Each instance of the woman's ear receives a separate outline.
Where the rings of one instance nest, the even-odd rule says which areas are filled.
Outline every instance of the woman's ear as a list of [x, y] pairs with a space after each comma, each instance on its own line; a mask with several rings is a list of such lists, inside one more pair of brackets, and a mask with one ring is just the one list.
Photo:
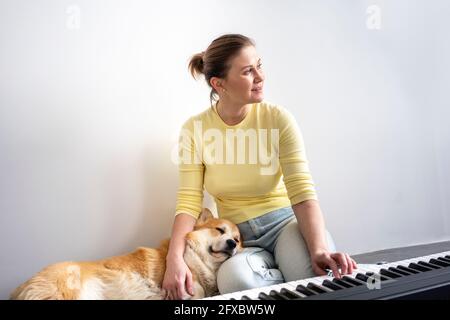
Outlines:
[[211, 211], [207, 208], [203, 208], [201, 213], [197, 220], [196, 224], [201, 224], [205, 222], [209, 219], [215, 218], [214, 217]]

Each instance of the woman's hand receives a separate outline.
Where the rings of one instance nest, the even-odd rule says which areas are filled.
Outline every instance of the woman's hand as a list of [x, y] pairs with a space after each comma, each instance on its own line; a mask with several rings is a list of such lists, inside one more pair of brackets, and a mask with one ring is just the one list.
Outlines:
[[[324, 269], [331, 269], [335, 278], [341, 278], [341, 274], [349, 274], [353, 273], [353, 269], [357, 269], [357, 264], [347, 253], [343, 253], [339, 252], [334, 253], [324, 250], [315, 252], [311, 256], [311, 260], [313, 271], [319, 276], [328, 274]], [[338, 272], [340, 268], [341, 272]]]
[[176, 257], [174, 258], [168, 258], [166, 261], [166, 269], [162, 285], [162, 287], [166, 292], [165, 299], [170, 300], [181, 300], [187, 296], [186, 291], [192, 296], [194, 295], [193, 287], [192, 282], [192, 274], [189, 268], [182, 257]]

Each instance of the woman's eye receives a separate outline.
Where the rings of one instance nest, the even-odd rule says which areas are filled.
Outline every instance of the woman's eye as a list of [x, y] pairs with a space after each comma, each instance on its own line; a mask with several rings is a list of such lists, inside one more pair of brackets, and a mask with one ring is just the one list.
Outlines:
[[[247, 75], [250, 71], [251, 72], [252, 69], [250, 69], [245, 72]], [[261, 68], [262, 64], [260, 64], [259, 63], [258, 68]]]
[[226, 233], [225, 232], [222, 228], [216, 228], [216, 230], [217, 230], [222, 234]]

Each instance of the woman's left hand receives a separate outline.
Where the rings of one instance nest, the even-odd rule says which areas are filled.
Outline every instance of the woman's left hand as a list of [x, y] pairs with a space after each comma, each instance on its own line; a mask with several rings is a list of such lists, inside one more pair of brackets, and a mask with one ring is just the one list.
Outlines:
[[319, 276], [323, 275], [327, 275], [326, 269], [331, 269], [333, 273], [334, 277], [339, 278], [344, 274], [349, 274], [353, 273], [353, 269], [357, 269], [357, 263], [346, 253], [337, 252], [333, 253], [325, 250], [315, 252], [311, 256], [311, 262], [313, 270]]

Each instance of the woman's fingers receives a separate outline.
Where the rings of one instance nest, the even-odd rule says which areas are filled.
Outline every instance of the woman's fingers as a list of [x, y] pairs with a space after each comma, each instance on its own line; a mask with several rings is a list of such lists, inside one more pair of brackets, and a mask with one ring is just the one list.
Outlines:
[[358, 266], [355, 260], [353, 258], [352, 260], [354, 268], [354, 269], [358, 269]]
[[344, 253], [337, 252], [330, 255], [332, 259], [333, 259], [340, 269], [340, 273], [343, 274], [347, 274], [348, 266], [347, 259]]
[[177, 295], [176, 299], [181, 300], [186, 296], [185, 287], [185, 283], [184, 281], [182, 282], [177, 282]]
[[169, 288], [166, 293], [166, 299], [169, 300], [177, 300], [178, 298], [177, 289], [174, 285], [174, 287]]
[[336, 258], [339, 265], [340, 265], [341, 271], [342, 274], [346, 274], [348, 269], [347, 260], [344, 254], [342, 253], [337, 253], [333, 255], [333, 257], [336, 261]]
[[330, 269], [332, 270], [334, 277], [339, 278], [337, 279], [341, 278], [341, 276], [339, 272], [338, 267], [334, 259], [330, 256], [327, 260], [328, 260], [327, 263]]
[[318, 276], [323, 276], [328, 274], [325, 270], [320, 267], [321, 266], [316, 265], [313, 269], [314, 273]]
[[346, 259], [348, 268], [347, 267], [347, 272], [348, 274], [352, 274], [353, 272], [353, 262], [349, 255], [347, 254], [345, 254]]
[[317, 268], [316, 274], [321, 275], [323, 274], [323, 270], [327, 267], [332, 270], [334, 277], [339, 278], [344, 274], [352, 274], [355, 269], [357, 269], [357, 263], [346, 253], [336, 252], [334, 253], [327, 253], [320, 255], [318, 255], [313, 258], [315, 267]]
[[192, 276], [192, 275], [189, 271], [186, 275], [186, 287], [188, 294], [190, 294], [192, 297], [194, 294], [193, 285]]

